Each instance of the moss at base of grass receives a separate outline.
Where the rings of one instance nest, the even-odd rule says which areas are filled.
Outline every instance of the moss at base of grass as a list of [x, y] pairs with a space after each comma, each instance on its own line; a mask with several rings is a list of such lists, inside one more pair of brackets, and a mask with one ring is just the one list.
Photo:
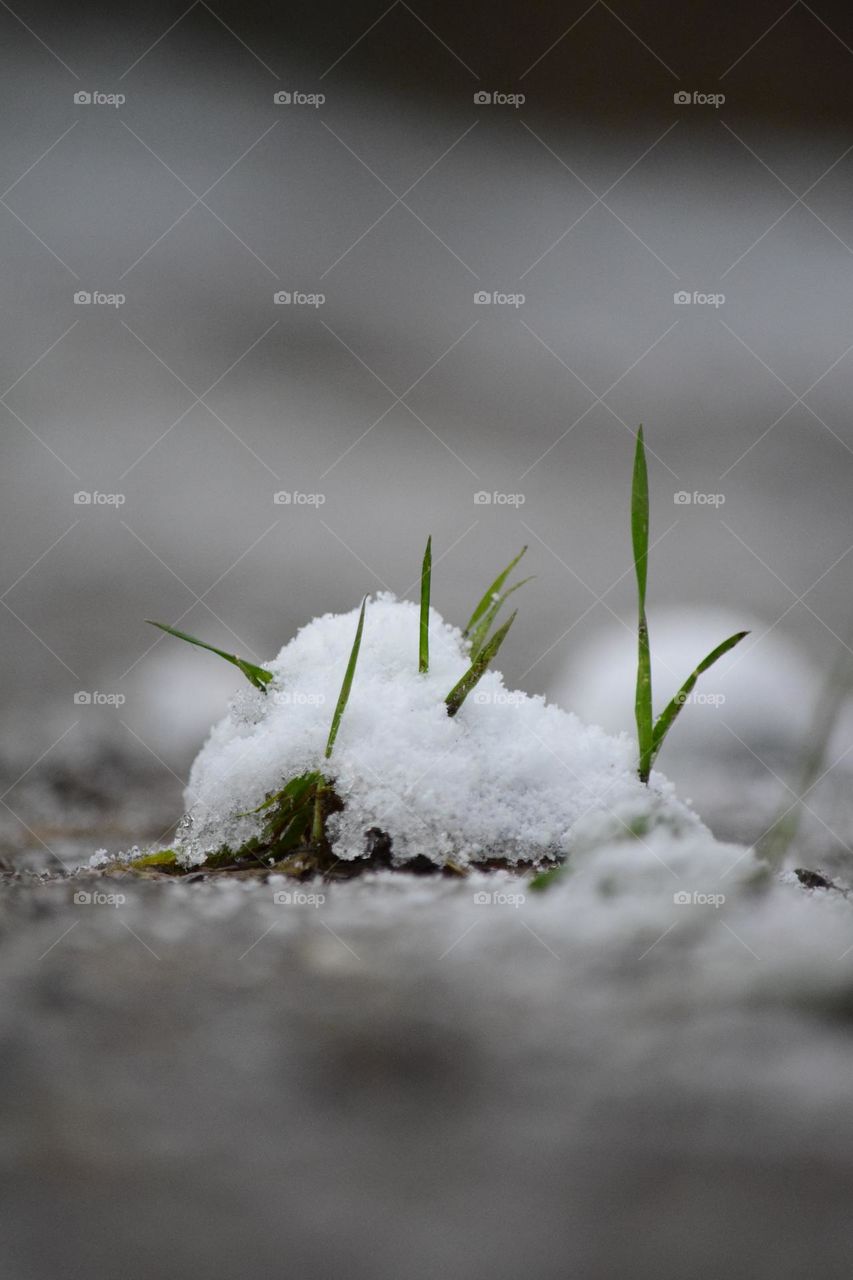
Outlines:
[[364, 857], [353, 860], [339, 860], [325, 841], [318, 845], [307, 843], [277, 858], [261, 837], [255, 837], [236, 850], [224, 846], [208, 855], [201, 863], [189, 868], [179, 862], [179, 850], [171, 848], [155, 851], [130, 861], [116, 861], [103, 869], [107, 875], [130, 874], [145, 878], [194, 880], [225, 876], [240, 878], [266, 878], [272, 875], [284, 875], [302, 881], [320, 877], [328, 881], [353, 879], [365, 873], [386, 870], [420, 876], [466, 877], [470, 870], [507, 871], [524, 874], [543, 869], [532, 861], [511, 863], [504, 858], [483, 859], [472, 869], [448, 860], [440, 865], [423, 854], [400, 863], [394, 861], [391, 839], [377, 827], [366, 833]]

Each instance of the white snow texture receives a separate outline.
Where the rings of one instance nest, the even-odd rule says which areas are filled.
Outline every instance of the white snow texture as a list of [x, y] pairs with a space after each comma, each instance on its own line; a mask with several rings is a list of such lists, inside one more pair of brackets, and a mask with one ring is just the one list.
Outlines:
[[330, 761], [323, 758], [327, 735], [356, 630], [358, 612], [319, 617], [301, 629], [268, 666], [275, 678], [265, 694], [248, 688], [235, 697], [225, 718], [214, 727], [192, 768], [186, 793], [188, 813], [179, 857], [190, 866], [224, 844], [234, 849], [260, 830], [260, 818], [247, 814], [294, 776], [308, 769], [322, 769], [345, 805], [328, 823], [333, 851], [342, 860], [364, 856], [367, 832], [376, 828], [391, 837], [394, 861], [400, 864], [418, 855], [463, 865], [500, 857], [512, 862], [540, 862], [565, 855], [581, 845], [663, 825], [672, 832], [702, 830], [697, 817], [676, 799], [671, 784], [657, 773], [647, 788], [636, 777], [636, 746], [627, 735], [612, 736], [537, 696], [507, 690], [498, 671], [488, 671], [455, 717], [448, 717], [444, 699], [471, 662], [461, 632], [430, 610], [430, 673], [418, 674], [418, 606], [384, 594], [368, 602], [362, 643], [352, 690]]

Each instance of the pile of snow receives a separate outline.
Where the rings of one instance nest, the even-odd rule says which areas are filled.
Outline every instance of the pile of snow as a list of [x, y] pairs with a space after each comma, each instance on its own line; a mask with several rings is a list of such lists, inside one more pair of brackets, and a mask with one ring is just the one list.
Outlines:
[[528, 862], [562, 856], [584, 843], [664, 826], [676, 832], [701, 829], [697, 817], [675, 798], [671, 784], [658, 774], [647, 789], [636, 778], [636, 747], [628, 735], [611, 736], [538, 697], [507, 690], [498, 671], [487, 672], [454, 719], [447, 715], [444, 698], [470, 665], [462, 635], [432, 610], [430, 618], [430, 672], [422, 676], [417, 670], [419, 612], [417, 606], [385, 594], [368, 604], [358, 667], [331, 760], [323, 760], [327, 734], [355, 634], [358, 612], [320, 617], [303, 628], [268, 665], [275, 678], [265, 694], [247, 688], [234, 698], [227, 716], [215, 726], [192, 768], [186, 794], [188, 813], [180, 856], [190, 866], [223, 845], [236, 848], [260, 830], [260, 818], [249, 813], [292, 777], [310, 769], [323, 769], [345, 806], [328, 824], [333, 850], [341, 860], [363, 856], [368, 831], [379, 829], [390, 837], [397, 863], [423, 854], [438, 864], [450, 859], [462, 864], [496, 858]]

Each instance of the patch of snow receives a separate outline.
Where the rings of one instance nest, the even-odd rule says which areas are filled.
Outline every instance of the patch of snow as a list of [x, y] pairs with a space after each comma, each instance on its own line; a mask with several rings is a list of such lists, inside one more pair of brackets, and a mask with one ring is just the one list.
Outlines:
[[625, 733], [614, 737], [538, 697], [506, 689], [499, 671], [488, 671], [454, 718], [447, 716], [444, 698], [470, 665], [461, 632], [430, 611], [430, 673], [417, 672], [419, 609], [386, 593], [368, 604], [358, 667], [331, 760], [323, 760], [326, 738], [356, 630], [357, 612], [319, 617], [300, 630], [268, 667], [276, 678], [265, 694], [247, 688], [234, 698], [227, 716], [213, 728], [191, 771], [186, 796], [189, 818], [184, 827], [182, 860], [190, 866], [224, 843], [234, 848], [258, 832], [261, 818], [249, 813], [292, 777], [308, 769], [322, 769], [345, 804], [328, 822], [334, 851], [341, 860], [363, 856], [367, 831], [378, 828], [392, 838], [394, 858], [400, 863], [421, 854], [440, 864], [451, 859], [463, 864], [493, 858], [534, 862], [566, 854], [582, 842], [617, 837], [639, 824], [645, 832], [661, 824], [679, 832], [702, 829], [696, 816], [676, 799], [671, 783], [658, 774], [647, 789], [636, 777], [636, 745]]

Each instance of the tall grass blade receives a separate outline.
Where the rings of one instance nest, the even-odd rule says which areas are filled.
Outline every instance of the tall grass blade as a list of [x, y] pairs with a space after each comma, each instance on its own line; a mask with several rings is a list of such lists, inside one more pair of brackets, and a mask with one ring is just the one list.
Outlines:
[[150, 624], [171, 635], [193, 645], [211, 652], [237, 667], [246, 677], [255, 688], [264, 693], [266, 692], [265, 686], [273, 680], [273, 674], [266, 670], [235, 655], [225, 652], [190, 635], [165, 624], [150, 620], [145, 620]]
[[650, 764], [654, 762], [669, 731], [700, 676], [740, 642], [750, 632], [742, 631], [731, 636], [714, 649], [693, 671], [658, 718], [654, 726]]
[[362, 603], [356, 632], [348, 663], [333, 716], [325, 751], [325, 759], [330, 758], [338, 732], [342, 717], [349, 698], [359, 653], [362, 636], [367, 599], [365, 595]]
[[497, 597], [493, 604], [487, 611], [468, 636], [472, 658], [476, 656], [486, 640], [499, 611], [510, 595], [528, 582], [532, 580], [535, 575], [531, 575], [515, 584]]
[[431, 585], [432, 553], [430, 535], [427, 542], [422, 565], [421, 580], [420, 615], [419, 644], [419, 673], [427, 673], [429, 668], [429, 616]]
[[479, 651], [466, 672], [445, 699], [448, 715], [455, 716], [463, 704], [467, 696], [476, 686], [498, 652], [517, 614], [517, 609], [504, 624], [494, 634]]
[[638, 594], [638, 657], [635, 706], [639, 753], [639, 774], [641, 781], [648, 782], [653, 756], [653, 717], [650, 648], [645, 608], [648, 560], [649, 530], [649, 494], [643, 430], [640, 425], [637, 436], [632, 486], [631, 519], [632, 543]]
[[518, 554], [493, 582], [483, 596], [472, 614], [462, 635], [467, 637], [485, 613], [493, 603], [495, 597], [500, 591], [509, 575], [529, 548], [525, 545]]

